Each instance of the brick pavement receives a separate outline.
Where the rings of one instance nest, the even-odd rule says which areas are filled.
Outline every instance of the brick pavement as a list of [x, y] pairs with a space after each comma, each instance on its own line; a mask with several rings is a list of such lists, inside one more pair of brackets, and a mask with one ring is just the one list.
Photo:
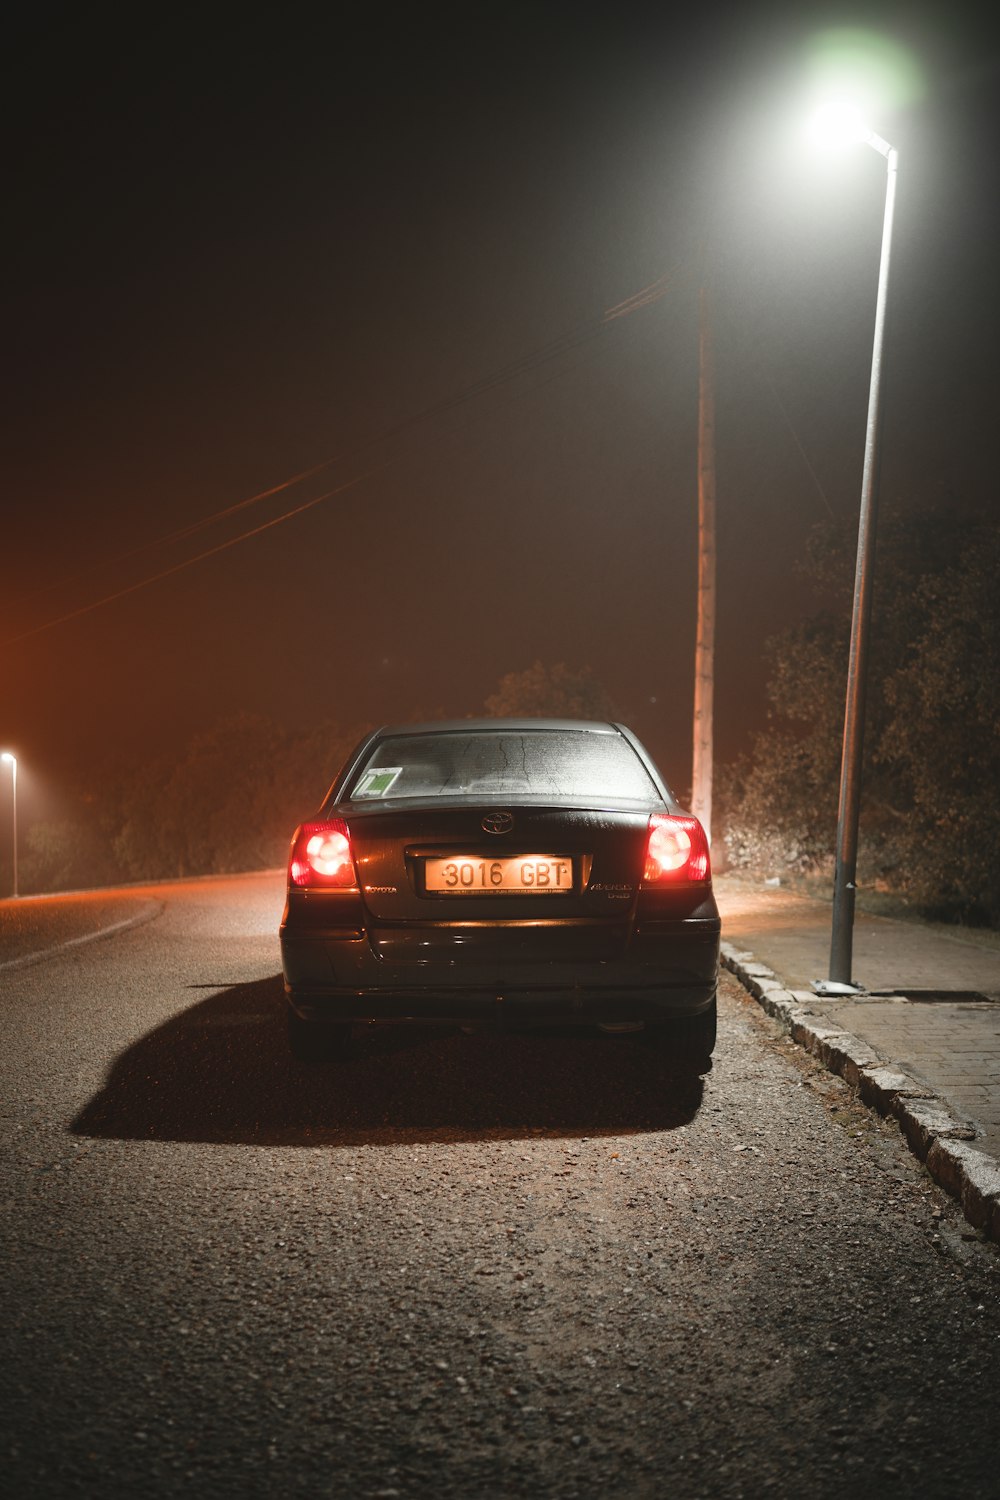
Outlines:
[[872, 998], [868, 1000], [824, 1002], [823, 1010], [905, 1072], [925, 1082], [951, 1105], [957, 1114], [970, 1118], [984, 1147], [1000, 1160], [1000, 1004], [957, 1004]]

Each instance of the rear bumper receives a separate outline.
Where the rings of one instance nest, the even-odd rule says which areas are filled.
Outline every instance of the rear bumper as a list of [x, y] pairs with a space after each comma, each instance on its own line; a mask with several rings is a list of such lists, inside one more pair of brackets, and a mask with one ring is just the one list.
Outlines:
[[306, 1020], [467, 1022], [500, 1027], [560, 1023], [584, 1024], [653, 1021], [696, 1015], [708, 1009], [715, 997], [719, 962], [719, 919], [664, 923], [634, 933], [623, 956], [601, 960], [507, 963], [461, 953], [395, 962], [374, 950], [364, 932], [337, 931], [298, 933], [283, 925], [281, 943], [286, 995], [294, 1011]]
[[444, 992], [439, 989], [401, 991], [315, 992], [285, 987], [292, 1009], [304, 1019], [315, 1021], [408, 1021], [428, 1024], [471, 1023], [503, 1029], [532, 1025], [568, 1024], [581, 1025], [659, 1021], [700, 1014], [709, 1009], [716, 995], [715, 982], [707, 986], [613, 992], [608, 990], [508, 989], [503, 993], [465, 989]]

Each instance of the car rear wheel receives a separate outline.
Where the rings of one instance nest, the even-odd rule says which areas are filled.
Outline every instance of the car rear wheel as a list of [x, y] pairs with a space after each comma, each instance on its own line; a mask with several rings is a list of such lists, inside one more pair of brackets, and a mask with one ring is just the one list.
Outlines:
[[304, 1021], [293, 1009], [288, 1009], [288, 1037], [290, 1049], [296, 1060], [313, 1065], [344, 1059], [349, 1054], [352, 1029], [350, 1022]]
[[708, 1071], [717, 1036], [717, 1001], [713, 998], [710, 1008], [698, 1015], [661, 1022], [648, 1023], [647, 1028], [655, 1042], [668, 1058], [687, 1070], [701, 1072]]

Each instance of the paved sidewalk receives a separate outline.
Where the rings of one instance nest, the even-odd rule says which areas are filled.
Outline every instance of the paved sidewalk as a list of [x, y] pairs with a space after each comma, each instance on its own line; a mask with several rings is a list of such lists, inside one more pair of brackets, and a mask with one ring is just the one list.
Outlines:
[[831, 904], [724, 874], [716, 878], [716, 895], [722, 912], [725, 961], [767, 1010], [788, 1024], [793, 1035], [886, 1115], [896, 1116], [911, 1146], [935, 1177], [960, 1199], [970, 1221], [1000, 1241], [1000, 949], [967, 933], [858, 913], [855, 920], [853, 978], [867, 993], [858, 997], [822, 999], [811, 992], [812, 981], [828, 978]]

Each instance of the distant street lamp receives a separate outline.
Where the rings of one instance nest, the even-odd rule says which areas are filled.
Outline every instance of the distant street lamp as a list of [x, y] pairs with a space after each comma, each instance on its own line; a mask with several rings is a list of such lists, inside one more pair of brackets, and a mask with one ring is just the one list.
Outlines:
[[10, 752], [6, 751], [0, 754], [0, 760], [11, 766], [12, 788], [12, 837], [13, 859], [13, 889], [12, 894], [14, 898], [18, 897], [17, 840], [17, 758]]
[[829, 138], [867, 143], [887, 161], [887, 179], [876, 309], [860, 511], [840, 784], [829, 979], [814, 982], [813, 989], [819, 995], [854, 993], [862, 989], [851, 980], [860, 797], [877, 507], [877, 470], [883, 346], [898, 154], [895, 148], [868, 128], [853, 109], [839, 107], [826, 113], [818, 128]]

